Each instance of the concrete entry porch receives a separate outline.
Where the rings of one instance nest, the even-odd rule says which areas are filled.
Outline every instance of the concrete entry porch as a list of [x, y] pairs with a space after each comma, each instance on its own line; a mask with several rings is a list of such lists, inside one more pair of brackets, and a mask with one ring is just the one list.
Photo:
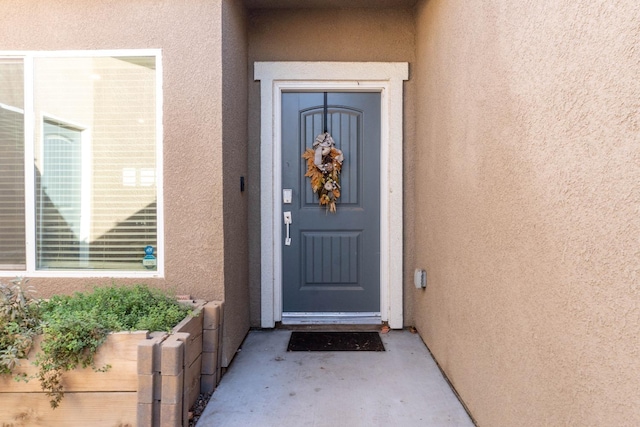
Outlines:
[[198, 422], [196, 427], [217, 426], [397, 426], [474, 426], [473, 422], [443, 376], [419, 336], [405, 330], [393, 330], [382, 336], [386, 352], [286, 352], [291, 330], [255, 330], [250, 332]]

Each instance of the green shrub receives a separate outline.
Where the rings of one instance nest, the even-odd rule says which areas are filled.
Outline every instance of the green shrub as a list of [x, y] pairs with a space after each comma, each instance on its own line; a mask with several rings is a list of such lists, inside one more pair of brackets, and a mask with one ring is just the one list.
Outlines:
[[105, 340], [109, 332], [140, 330], [161, 331], [169, 331], [189, 313], [189, 309], [176, 301], [174, 297], [156, 289], [151, 289], [144, 285], [97, 287], [90, 293], [76, 293], [71, 296], [55, 296], [47, 301], [42, 301], [37, 304], [38, 310], [32, 310], [37, 314], [38, 326], [34, 330], [43, 334], [43, 339], [40, 353], [36, 355], [37, 377], [43, 389], [51, 399], [50, 403], [53, 408], [58, 406], [64, 394], [61, 379], [63, 373], [78, 367], [91, 367], [96, 370], [107, 370], [109, 366], [95, 367], [94, 356], [98, 348]]
[[33, 288], [26, 286], [27, 281], [19, 278], [12, 281], [10, 285], [0, 283], [0, 374], [10, 374], [20, 359], [26, 357], [31, 347], [34, 336], [41, 332], [39, 317], [39, 309], [40, 301], [32, 297], [35, 292]]

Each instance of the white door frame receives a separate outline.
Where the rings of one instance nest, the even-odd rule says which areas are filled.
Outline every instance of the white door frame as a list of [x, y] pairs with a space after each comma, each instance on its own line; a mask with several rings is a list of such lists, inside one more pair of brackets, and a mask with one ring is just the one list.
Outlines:
[[261, 209], [261, 327], [272, 328], [276, 322], [282, 320], [282, 237], [281, 136], [281, 93], [285, 91], [356, 91], [381, 93], [381, 125], [380, 204], [381, 221], [380, 228], [380, 263], [381, 321], [387, 321], [390, 327], [396, 329], [403, 328], [403, 156], [403, 81], [408, 79], [408, 63], [338, 62], [255, 62], [253, 77], [261, 82], [261, 156], [260, 195]]

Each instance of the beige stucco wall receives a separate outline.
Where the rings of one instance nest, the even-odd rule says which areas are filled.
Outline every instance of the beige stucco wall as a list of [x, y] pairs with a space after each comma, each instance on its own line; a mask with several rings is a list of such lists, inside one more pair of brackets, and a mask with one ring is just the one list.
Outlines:
[[640, 370], [640, 94], [640, 49], [640, 4], [635, 0], [584, 2], [557, 1], [517, 2], [498, 0], [423, 0], [417, 10], [417, 104], [415, 212], [416, 266], [427, 268], [429, 281], [426, 291], [414, 291], [416, 326], [480, 426], [541, 426], [545, 425], [628, 426], [640, 424], [638, 377]]
[[[246, 84], [246, 67], [242, 59], [222, 66], [222, 49], [230, 56], [229, 49], [243, 43], [244, 28], [240, 24], [227, 27], [223, 38], [221, 21], [222, 1], [191, 1], [187, 3], [168, 0], [121, 0], [99, 1], [67, 0], [60, 2], [27, 2], [19, 0], [0, 1], [0, 50], [48, 50], [162, 48], [164, 116], [164, 210], [166, 275], [164, 279], [115, 280], [116, 283], [143, 282], [209, 300], [228, 299], [225, 343], [234, 346], [243, 338], [247, 328], [247, 310], [242, 308], [242, 299], [246, 303], [246, 251], [242, 248], [246, 233], [242, 224], [246, 211], [246, 201], [235, 191], [240, 185], [229, 185], [229, 192], [221, 191], [223, 180], [237, 181], [245, 169], [246, 123], [241, 121], [246, 108], [241, 89], [238, 100], [224, 116], [228, 123], [223, 129], [223, 100], [234, 101], [234, 96], [227, 90], [223, 91], [223, 78], [231, 84]], [[111, 283], [112, 279], [31, 279], [43, 297], [56, 293], [67, 293], [99, 283]], [[235, 147], [223, 150], [223, 142], [228, 139]], [[231, 223], [228, 234], [222, 233], [225, 222]], [[232, 233], [237, 233], [239, 242], [233, 242]], [[237, 12], [225, 12], [225, 17], [234, 16]], [[223, 203], [229, 203], [229, 207], [223, 210]], [[223, 166], [224, 158], [231, 163]]]
[[[253, 65], [255, 61], [345, 61], [349, 62], [368, 61], [384, 61], [412, 62], [414, 57], [414, 38], [413, 11], [409, 8], [390, 9], [257, 9], [249, 12], [249, 138], [249, 195], [252, 208], [249, 213], [250, 245], [250, 275], [251, 323], [255, 326], [260, 326], [260, 210], [259, 176], [260, 164], [260, 82], [253, 82]], [[413, 181], [410, 177], [413, 169], [412, 153], [413, 149], [413, 82], [405, 82], [405, 123], [404, 127], [405, 171], [405, 188], [412, 193]], [[405, 271], [413, 268], [411, 241], [407, 241], [405, 248]], [[412, 324], [411, 302], [405, 301], [405, 323]], [[412, 217], [405, 215], [405, 230], [413, 230]], [[405, 210], [412, 212], [413, 200], [408, 197], [405, 201]], [[404, 275], [411, 280], [412, 274]], [[405, 286], [412, 286], [410, 281]]]
[[247, 45], [246, 12], [241, 3], [235, 0], [224, 0], [222, 6], [222, 75], [223, 163], [224, 225], [225, 313], [223, 367], [228, 365], [249, 328], [248, 248], [248, 191], [241, 191], [240, 177], [245, 177], [245, 190], [247, 173]]

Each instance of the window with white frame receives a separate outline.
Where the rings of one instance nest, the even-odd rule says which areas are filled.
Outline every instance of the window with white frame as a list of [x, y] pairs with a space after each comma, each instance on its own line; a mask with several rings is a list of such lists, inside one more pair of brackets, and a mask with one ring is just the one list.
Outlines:
[[161, 108], [159, 51], [129, 51], [125, 52], [31, 52], [0, 55], [0, 273], [44, 275], [57, 272], [102, 272], [106, 275], [135, 273], [156, 275], [159, 268], [155, 258], [162, 253], [161, 210]]

